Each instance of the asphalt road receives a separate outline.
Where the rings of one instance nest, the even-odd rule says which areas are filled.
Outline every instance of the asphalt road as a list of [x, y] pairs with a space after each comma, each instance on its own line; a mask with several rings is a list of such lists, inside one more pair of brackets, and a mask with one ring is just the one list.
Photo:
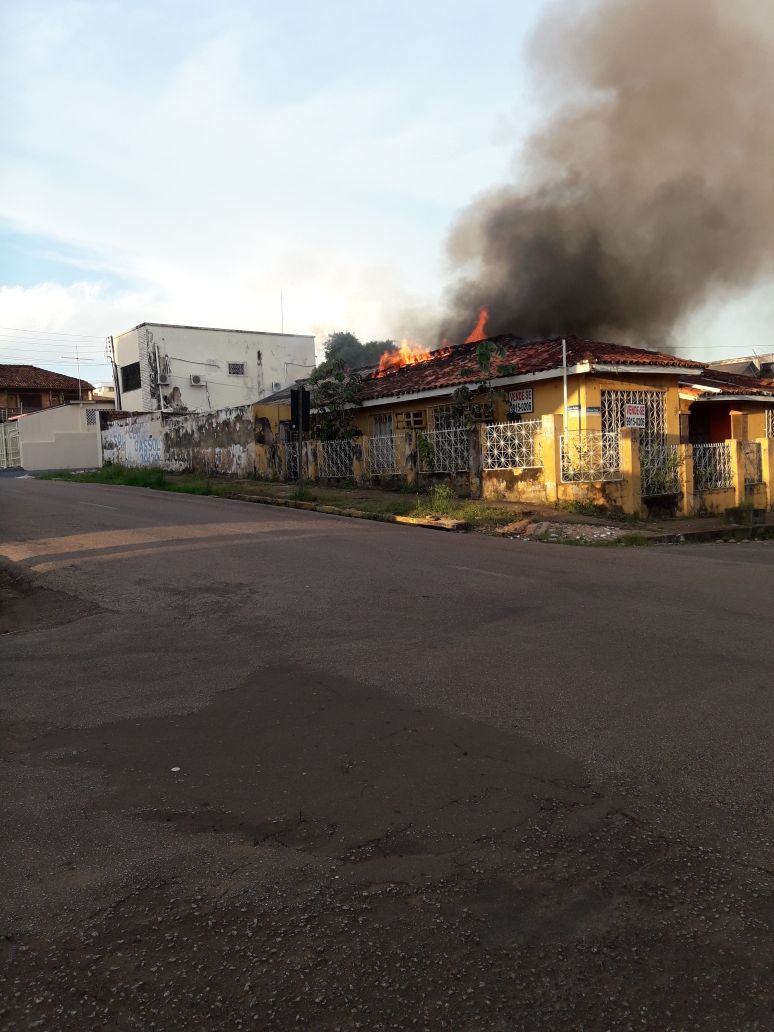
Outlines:
[[0, 485], [0, 731], [0, 1027], [12, 1029], [353, 1029], [770, 1029], [773, 1025], [772, 654], [773, 546], [766, 542], [629, 549], [593, 549], [455, 535], [202, 497], [3, 477]]

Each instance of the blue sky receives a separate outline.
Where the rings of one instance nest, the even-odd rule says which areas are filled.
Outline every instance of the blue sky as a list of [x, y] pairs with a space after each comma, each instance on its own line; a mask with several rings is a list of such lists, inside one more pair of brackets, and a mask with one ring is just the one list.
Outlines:
[[[280, 291], [284, 293], [285, 329], [325, 336], [331, 329], [351, 329], [363, 338], [412, 335], [434, 315], [448, 279], [444, 240], [454, 217], [474, 196], [518, 173], [517, 149], [540, 115], [531, 91], [524, 44], [538, 19], [552, 9], [548, 0], [480, 0], [475, 4], [426, 0], [333, 0], [329, 2], [145, 2], [0, 0], [0, 336], [4, 326], [39, 331], [0, 342], [0, 355], [68, 368], [43, 358], [57, 351], [43, 330], [80, 335], [99, 352], [98, 339], [147, 320], [278, 330]], [[742, 310], [724, 309], [690, 330], [704, 344], [723, 321], [759, 311], [748, 302]], [[770, 298], [761, 298], [759, 316], [772, 319]], [[95, 364], [89, 378], [105, 378], [107, 369]]]

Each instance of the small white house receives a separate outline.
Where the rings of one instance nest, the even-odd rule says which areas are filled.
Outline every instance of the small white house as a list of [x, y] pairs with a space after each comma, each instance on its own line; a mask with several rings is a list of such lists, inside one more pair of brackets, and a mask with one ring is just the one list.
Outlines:
[[113, 403], [108, 401], [90, 401], [81, 403], [75, 402], [50, 407], [20, 416], [15, 422], [18, 432], [18, 465], [29, 471], [96, 468], [102, 465], [100, 421], [100, 410], [113, 410]]
[[213, 410], [249, 404], [309, 374], [315, 365], [314, 336], [150, 323], [143, 323], [113, 338], [113, 350], [116, 408], [125, 411], [161, 411], [178, 412]]

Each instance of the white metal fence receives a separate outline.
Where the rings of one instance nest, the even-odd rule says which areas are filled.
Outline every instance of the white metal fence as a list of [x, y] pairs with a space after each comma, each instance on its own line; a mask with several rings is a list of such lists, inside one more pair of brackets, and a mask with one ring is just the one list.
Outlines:
[[366, 457], [367, 471], [369, 475], [392, 474], [397, 473], [395, 445], [395, 435], [381, 435], [367, 438]]
[[734, 486], [730, 450], [728, 444], [724, 443], [705, 443], [693, 445], [693, 474], [695, 491], [732, 488]]
[[774, 408], [766, 410], [766, 436], [770, 438], [774, 438]]
[[527, 421], [491, 424], [486, 427], [486, 445], [484, 459], [484, 469], [494, 469], [536, 468], [542, 465], [542, 450], [541, 445], [542, 423], [539, 419]]
[[618, 434], [600, 431], [583, 430], [560, 435], [561, 478], [564, 483], [611, 481], [622, 480], [619, 459]]
[[763, 483], [762, 451], [761, 446], [757, 441], [742, 441], [742, 448], [744, 475], [744, 483], [746, 487], [757, 485]]
[[417, 441], [420, 472], [441, 472], [452, 473], [467, 470], [469, 465], [468, 446], [468, 431], [463, 426], [445, 429], [422, 431], [417, 432]]
[[318, 468], [320, 477], [329, 479], [340, 478], [350, 479], [353, 474], [353, 468], [354, 446], [352, 440], [333, 440], [329, 441], [320, 441], [318, 445]]
[[18, 423], [6, 423], [0, 425], [0, 469], [19, 467], [21, 464]]
[[277, 444], [278, 453], [281, 471], [281, 475], [284, 479], [293, 480], [298, 480], [298, 463], [299, 453], [298, 442], [294, 441]]
[[641, 494], [646, 497], [676, 494], [680, 491], [681, 481], [681, 462], [679, 445], [667, 443], [650, 438], [643, 438], [640, 445]]

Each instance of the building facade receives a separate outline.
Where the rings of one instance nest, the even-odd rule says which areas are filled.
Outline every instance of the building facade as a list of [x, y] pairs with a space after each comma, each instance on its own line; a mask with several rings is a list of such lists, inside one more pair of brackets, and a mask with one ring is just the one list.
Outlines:
[[25, 364], [0, 364], [0, 422], [18, 415], [64, 404], [70, 401], [91, 401], [93, 389], [92, 384], [71, 376]]
[[109, 412], [114, 409], [111, 401], [89, 401], [82, 404], [75, 402], [48, 408], [21, 416], [16, 420], [19, 444], [19, 463], [26, 471], [88, 469], [99, 468], [102, 464], [100, 413]]
[[213, 410], [248, 404], [309, 374], [315, 363], [313, 336], [149, 323], [144, 323], [112, 339], [117, 408], [126, 411], [162, 411], [178, 413]]

